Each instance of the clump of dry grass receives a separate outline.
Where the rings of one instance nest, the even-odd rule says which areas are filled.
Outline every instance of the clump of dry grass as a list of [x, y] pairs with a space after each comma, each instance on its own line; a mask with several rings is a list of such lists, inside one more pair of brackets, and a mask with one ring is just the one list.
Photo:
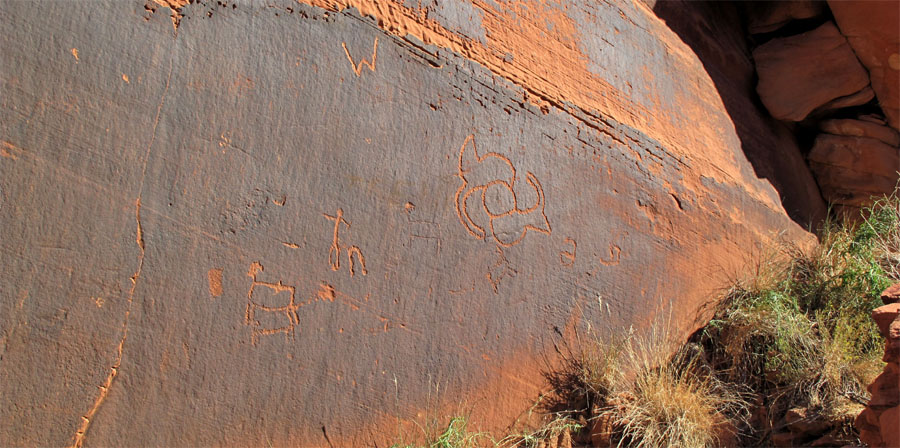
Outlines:
[[656, 368], [645, 368], [637, 374], [631, 386], [631, 399], [622, 400], [616, 412], [620, 415], [615, 423], [622, 426], [622, 436], [618, 446], [655, 447], [673, 446], [684, 447], [702, 447], [721, 446], [723, 436], [727, 436], [729, 420], [740, 417], [747, 405], [741, 398], [713, 376], [696, 372], [698, 358], [685, 359], [682, 351], [674, 360]]
[[727, 429], [746, 416], [747, 404], [740, 393], [711, 374], [699, 352], [689, 347], [678, 349], [666, 340], [664, 331], [655, 331], [647, 337], [631, 336], [624, 340], [613, 343], [598, 342], [582, 370], [583, 380], [591, 389], [602, 396], [597, 399], [604, 401], [596, 417], [609, 423], [608, 432], [609, 442], [618, 446], [643, 447], [704, 447], [721, 446], [721, 438], [729, 433]]
[[864, 215], [863, 222], [860, 227], [872, 240], [873, 253], [878, 263], [887, 276], [895, 281], [900, 281], [900, 185], [893, 195], [879, 199], [870, 209], [868, 214]]
[[509, 435], [502, 439], [496, 444], [496, 448], [571, 448], [578, 445], [573, 442], [573, 435], [582, 431], [585, 426], [569, 416], [564, 414], [550, 414], [543, 425], [532, 431]]

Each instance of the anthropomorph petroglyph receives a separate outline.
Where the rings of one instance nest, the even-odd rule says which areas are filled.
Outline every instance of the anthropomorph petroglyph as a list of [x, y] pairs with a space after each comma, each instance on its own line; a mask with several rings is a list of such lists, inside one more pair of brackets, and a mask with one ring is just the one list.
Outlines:
[[257, 279], [258, 274], [264, 270], [263, 266], [258, 262], [253, 262], [250, 267], [247, 275], [251, 277], [252, 281], [248, 295], [248, 303], [245, 318], [245, 323], [253, 328], [252, 343], [258, 342], [260, 335], [266, 335], [282, 333], [289, 337], [293, 336], [294, 327], [299, 324], [299, 317], [296, 312], [301, 305], [295, 302], [296, 287], [285, 285], [280, 281], [273, 283], [261, 281]]
[[[462, 182], [455, 194], [457, 215], [468, 233], [478, 239], [492, 238], [501, 246], [508, 247], [518, 244], [525, 237], [529, 230], [549, 235], [552, 230], [544, 210], [545, 204], [543, 188], [534, 173], [526, 172], [524, 187], [514, 166], [506, 156], [493, 152], [479, 155], [473, 135], [468, 135], [459, 152], [458, 176]], [[525, 206], [523, 196], [533, 196], [529, 206]]]
[[[325, 218], [334, 222], [332, 238], [332, 242], [329, 249], [328, 259], [332, 271], [338, 271], [340, 268], [340, 260], [343, 252], [339, 235], [340, 225], [343, 224], [350, 229], [351, 223], [343, 218], [344, 212], [340, 207], [334, 216], [326, 214], [322, 214]], [[360, 270], [363, 275], [367, 275], [368, 272], [366, 268], [365, 259], [359, 247], [355, 245], [352, 245], [347, 248], [347, 255], [350, 277], [354, 276], [356, 272], [356, 265], [359, 264]], [[356, 262], [354, 262], [354, 254], [356, 257]]]

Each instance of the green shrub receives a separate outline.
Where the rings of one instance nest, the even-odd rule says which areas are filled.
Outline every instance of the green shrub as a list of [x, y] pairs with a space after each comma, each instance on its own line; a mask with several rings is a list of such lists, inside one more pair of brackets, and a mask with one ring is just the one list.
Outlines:
[[840, 224], [835, 221], [827, 221], [819, 231], [820, 242], [813, 250], [804, 251], [794, 245], [783, 244], [757, 265], [752, 277], [736, 283], [729, 291], [713, 319], [696, 338], [707, 351], [707, 357], [719, 377], [727, 381], [747, 385], [755, 392], [769, 398], [769, 416], [776, 418], [792, 407], [806, 407], [822, 414], [832, 416], [859, 412], [858, 402], [865, 400], [867, 386], [882, 367], [881, 356], [883, 340], [869, 314], [880, 305], [879, 293], [900, 278], [900, 199], [895, 195], [878, 200], [872, 207], [863, 211], [862, 219], [857, 223]]

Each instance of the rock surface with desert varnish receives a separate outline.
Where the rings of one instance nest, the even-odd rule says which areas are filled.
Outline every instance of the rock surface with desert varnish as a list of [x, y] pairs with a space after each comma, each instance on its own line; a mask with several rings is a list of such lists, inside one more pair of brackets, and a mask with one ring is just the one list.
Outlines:
[[323, 0], [248, 2], [165, 1], [178, 11], [141, 0], [76, 2], [9, 0], [0, 3], [0, 85], [0, 411], [0, 446], [45, 446], [389, 446], [401, 432], [415, 433], [420, 415], [446, 415], [469, 403], [482, 430], [501, 430], [530, 408], [545, 386], [543, 374], [591, 323], [593, 329], [641, 331], [662, 320], [673, 322], [672, 338], [683, 338], [698, 326], [716, 291], [746, 265], [738, 255], [766, 245], [778, 232], [799, 243], [810, 237], [785, 214], [777, 191], [754, 171], [716, 87], [695, 54], [644, 4], [625, 1], [405, 2], [386, 0]]

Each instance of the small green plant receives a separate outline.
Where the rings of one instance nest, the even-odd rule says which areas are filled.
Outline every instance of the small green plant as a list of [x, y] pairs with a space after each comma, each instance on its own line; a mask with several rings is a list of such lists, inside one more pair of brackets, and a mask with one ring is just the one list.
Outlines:
[[444, 430], [435, 434], [430, 431], [424, 430], [425, 441], [423, 445], [413, 444], [406, 444], [400, 443], [392, 445], [392, 448], [475, 448], [493, 445], [493, 441], [487, 434], [480, 432], [471, 432], [468, 428], [468, 418], [456, 416], [452, 417]]

